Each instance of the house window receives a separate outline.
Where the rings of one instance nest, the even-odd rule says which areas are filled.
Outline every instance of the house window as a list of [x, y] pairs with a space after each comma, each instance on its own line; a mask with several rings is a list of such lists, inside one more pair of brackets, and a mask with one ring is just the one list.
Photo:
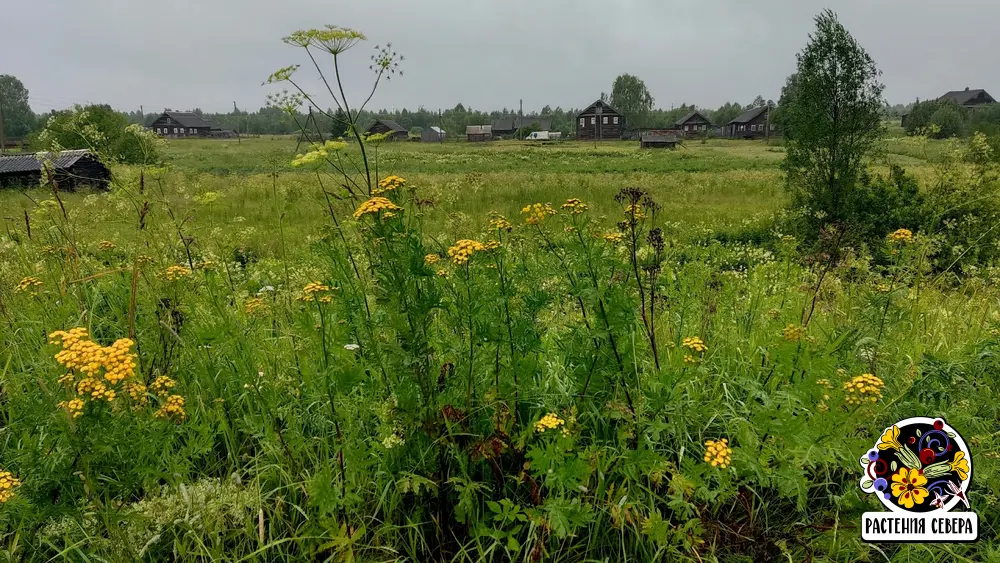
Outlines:
[[746, 126], [744, 125], [740, 125], [740, 131], [744, 131]]
[[603, 117], [603, 124], [608, 124], [608, 117]]
[[176, 128], [173, 128], [173, 133], [176, 134], [178, 133], [178, 128], [174, 127]]
[[619, 119], [616, 115], [616, 117], [613, 117], [613, 122], [614, 124], [618, 124], [619, 123]]
[[596, 117], [591, 117], [591, 125], [595, 125], [596, 123]]
[[585, 126], [585, 118], [580, 118], [579, 121], [579, 125], [581, 126]]

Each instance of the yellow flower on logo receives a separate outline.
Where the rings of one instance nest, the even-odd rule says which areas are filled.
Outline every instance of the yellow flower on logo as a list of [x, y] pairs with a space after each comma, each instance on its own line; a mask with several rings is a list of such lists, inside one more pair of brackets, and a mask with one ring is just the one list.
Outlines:
[[900, 450], [902, 447], [898, 440], [900, 430], [898, 426], [894, 425], [886, 430], [884, 434], [880, 438], [878, 449], [881, 450], [893, 449]]
[[949, 463], [951, 470], [956, 471], [958, 474], [960, 479], [964, 481], [968, 478], [968, 473], [970, 469], [964, 452], [960, 451], [956, 453], [956, 454], [953, 460]]
[[918, 469], [906, 468], [904, 467], [892, 476], [892, 483], [891, 490], [893, 496], [898, 497], [898, 501], [900, 505], [906, 508], [911, 508], [916, 504], [922, 504], [929, 494], [928, 490], [923, 486], [927, 484], [928, 480]]

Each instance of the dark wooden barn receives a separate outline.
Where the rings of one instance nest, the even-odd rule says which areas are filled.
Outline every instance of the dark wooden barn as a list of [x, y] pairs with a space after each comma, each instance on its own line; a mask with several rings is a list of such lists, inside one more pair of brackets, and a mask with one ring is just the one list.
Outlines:
[[552, 129], [552, 119], [538, 116], [516, 116], [518, 117], [497, 119], [491, 121], [491, 132], [494, 138], [509, 139], [525, 135], [527, 130], [548, 131]]
[[409, 136], [409, 132], [404, 128], [392, 120], [384, 119], [376, 119], [363, 133], [364, 136], [376, 134], [388, 134], [387, 140], [407, 140]]
[[769, 134], [767, 130], [770, 125], [770, 134], [775, 134], [775, 125], [768, 123], [769, 108], [766, 106], [761, 106], [747, 111], [738, 116], [727, 124], [724, 130], [724, 135], [729, 138], [744, 139], [752, 139], [763, 138]]
[[[173, 138], [202, 137], [210, 137], [213, 132], [213, 124], [205, 120], [195, 113], [174, 111], [167, 110], [162, 114], [149, 126], [154, 132], [164, 137]], [[214, 127], [216, 131], [221, 131], [218, 127]]]
[[25, 186], [38, 185], [42, 179], [43, 161], [52, 174], [52, 178], [60, 190], [71, 190], [86, 186], [102, 189], [107, 188], [111, 178], [110, 170], [94, 155], [89, 150], [71, 150], [58, 153], [29, 153], [13, 155], [0, 155], [0, 186]]
[[495, 139], [513, 138], [517, 130], [515, 119], [511, 118], [507, 118], [505, 119], [497, 119], [491, 121], [491, 133]]
[[551, 131], [552, 127], [552, 119], [538, 116], [523, 116], [518, 118], [517, 119], [517, 128], [518, 134], [522, 136], [525, 134], [527, 129], [530, 129], [540, 131]]
[[660, 148], [675, 149], [679, 141], [678, 141], [677, 137], [664, 135], [642, 135], [640, 142], [640, 148]]
[[712, 122], [699, 112], [695, 110], [688, 113], [676, 121], [675, 126], [676, 130], [682, 135], [686, 137], [697, 136], [701, 136], [707, 134], [713, 127]]
[[625, 128], [625, 117], [604, 101], [598, 100], [579, 113], [576, 120], [576, 138], [584, 140], [615, 140], [620, 139]]

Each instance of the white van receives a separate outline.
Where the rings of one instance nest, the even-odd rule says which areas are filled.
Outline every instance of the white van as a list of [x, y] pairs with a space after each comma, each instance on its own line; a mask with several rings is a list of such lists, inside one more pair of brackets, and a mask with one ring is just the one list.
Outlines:
[[562, 134], [561, 132], [540, 131], [536, 131], [529, 134], [524, 140], [553, 140], [560, 139]]

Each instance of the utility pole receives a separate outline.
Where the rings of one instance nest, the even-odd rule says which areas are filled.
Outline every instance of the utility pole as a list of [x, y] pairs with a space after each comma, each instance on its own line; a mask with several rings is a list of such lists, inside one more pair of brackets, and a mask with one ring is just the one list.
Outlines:
[[770, 113], [771, 109], [768, 105], [765, 116], [765, 145], [769, 145], [770, 135]]
[[144, 127], [145, 127], [145, 117], [144, 110], [142, 105], [140, 105], [140, 122], [139, 124]]
[[521, 130], [523, 125], [523, 99], [519, 99], [519, 107], [518, 130], [518, 134], [519, 140], [523, 140], [523, 134]]
[[603, 104], [598, 104], [595, 111], [596, 115], [596, 126], [598, 134], [595, 138], [595, 148], [596, 150], [598, 141], [602, 141], [603, 131], [602, 122], [603, 108]]
[[6, 139], [4, 130], [5, 124], [4, 117], [3, 100], [0, 96], [0, 154], [6, 153]]
[[234, 114], [236, 118], [236, 133], [238, 140], [238, 145], [241, 145], [241, 138], [239, 130], [239, 118], [237, 106], [235, 101], [233, 101], [234, 107]]

